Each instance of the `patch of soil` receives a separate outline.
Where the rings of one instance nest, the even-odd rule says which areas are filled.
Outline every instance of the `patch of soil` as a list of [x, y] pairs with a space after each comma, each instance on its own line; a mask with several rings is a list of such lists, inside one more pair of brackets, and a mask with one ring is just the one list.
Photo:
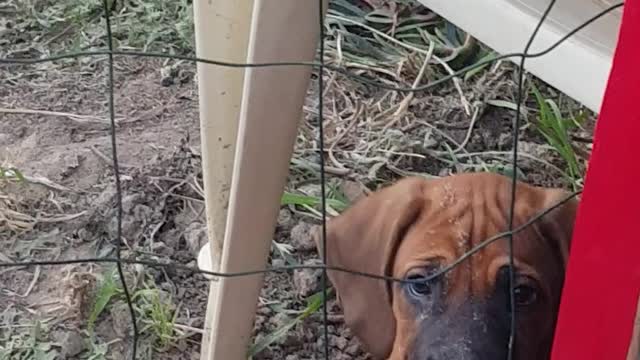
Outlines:
[[[83, 63], [39, 69], [0, 67], [2, 107], [15, 110], [0, 113], [0, 163], [5, 167], [15, 167], [30, 178], [46, 179], [45, 184], [0, 182], [0, 194], [10, 197], [17, 210], [34, 219], [33, 228], [21, 232], [0, 227], [2, 261], [58, 260], [115, 256], [117, 228], [116, 191], [113, 176], [110, 130], [108, 121], [105, 61], [94, 61], [89, 68]], [[199, 130], [196, 86], [193, 80], [194, 65], [178, 67], [177, 80], [164, 87], [161, 73], [162, 61], [119, 58], [116, 65], [115, 91], [116, 129], [123, 199], [122, 235], [124, 242], [122, 256], [171, 260], [194, 266], [198, 244], [186, 241], [204, 228], [202, 204], [196, 191], [184, 184], [199, 180]], [[15, 313], [14, 325], [27, 325], [36, 320], [44, 321], [49, 335], [47, 340], [56, 342], [61, 358], [75, 358], [79, 354], [64, 353], [64, 347], [71, 335], [86, 330], [99, 282], [112, 269], [110, 264], [77, 264], [60, 267], [42, 266], [0, 270], [0, 313]], [[208, 283], [202, 278], [135, 266], [124, 266], [129, 286], [139, 289], [146, 283], [171, 293], [173, 304], [181, 303], [176, 323], [198, 329], [203, 326]], [[118, 317], [106, 311], [98, 319], [95, 336], [98, 342], [108, 343], [112, 358], [122, 358], [131, 345], [121, 338], [130, 336], [129, 315]], [[186, 337], [164, 352], [170, 359], [191, 358], [198, 350], [198, 334], [187, 333]], [[140, 349], [151, 348], [143, 331]], [[58, 220], [62, 214], [68, 219]]]
[[[45, 184], [1, 182], [0, 191], [19, 205], [19, 210], [36, 219], [32, 228], [25, 231], [2, 230], [0, 254], [5, 261], [66, 260], [115, 256], [117, 232], [117, 191], [113, 176], [110, 130], [108, 122], [105, 61], [95, 61], [89, 65], [79, 64], [37, 69], [6, 67], [0, 68], [3, 85], [0, 89], [1, 107], [20, 110], [13, 113], [0, 112], [0, 152], [3, 166], [15, 167], [32, 178], [46, 179]], [[196, 85], [193, 80], [194, 65], [178, 66], [178, 80], [163, 83], [161, 60], [117, 59], [114, 102], [116, 113], [118, 155], [122, 185], [122, 221], [123, 255], [162, 261], [169, 260], [195, 267], [196, 254], [204, 240], [205, 222], [201, 197], [189, 183], [200, 181], [199, 130]], [[11, 315], [11, 325], [27, 326], [36, 321], [43, 322], [46, 330], [41, 341], [51, 343], [61, 359], [85, 358], [92, 350], [86, 341], [88, 324], [101, 281], [113, 270], [112, 264], [96, 263], [53, 267], [44, 265], [0, 270], [0, 314]], [[126, 280], [133, 293], [150, 284], [168, 294], [173, 305], [180, 304], [176, 321], [183, 329], [203, 329], [209, 284], [203, 277], [170, 268], [158, 269], [125, 265]], [[262, 294], [266, 302], [259, 305], [254, 334], [259, 338], [273, 331], [290, 317], [277, 309], [304, 309], [306, 296], [318, 290], [318, 274], [302, 271], [295, 274], [268, 274]], [[318, 359], [323, 350], [321, 317], [317, 313], [294, 328], [289, 334], [256, 357], [262, 359]], [[121, 298], [110, 303], [98, 318], [94, 328], [96, 344], [108, 344], [108, 359], [126, 359], [131, 348], [130, 337], [132, 329], [128, 309]], [[141, 333], [138, 353], [160, 359], [198, 359], [200, 333], [187, 330], [167, 348], [159, 349], [147, 330]], [[329, 324], [331, 359], [366, 358], [339, 318], [340, 311], [333, 301], [330, 305], [333, 322]], [[293, 242], [288, 235], [300, 219], [284, 209], [288, 221], [281, 221], [276, 236], [279, 241], [299, 247], [292, 256], [295, 260], [308, 262], [317, 257], [314, 244], [304, 243], [306, 225], [297, 225]], [[274, 252], [270, 261], [275, 264], [283, 260]], [[53, 220], [59, 215], [68, 216], [64, 221]], [[15, 335], [0, 330], [0, 337]]]

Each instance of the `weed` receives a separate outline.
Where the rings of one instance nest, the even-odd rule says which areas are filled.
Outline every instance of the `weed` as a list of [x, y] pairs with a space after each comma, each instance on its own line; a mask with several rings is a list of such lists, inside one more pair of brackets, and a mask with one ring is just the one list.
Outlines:
[[115, 267], [105, 275], [97, 288], [95, 300], [88, 319], [88, 325], [87, 327], [90, 335], [93, 339], [93, 332], [96, 321], [113, 297], [123, 293], [117, 282], [116, 269]]
[[58, 353], [54, 348], [53, 343], [47, 341], [43, 335], [47, 332], [42, 323], [37, 320], [30, 329], [30, 333], [14, 333], [9, 335], [0, 342], [0, 360], [53, 360], [58, 357]]
[[[174, 308], [171, 297], [167, 296], [161, 290], [157, 289], [152, 281], [148, 280], [144, 288], [134, 292], [132, 296], [133, 306], [142, 325], [140, 334], [149, 336], [160, 351], [166, 349], [172, 344], [179, 334], [177, 334], [174, 325], [178, 311]], [[122, 285], [118, 282], [116, 269], [112, 267], [103, 278], [97, 289], [94, 305], [89, 316], [87, 329], [91, 338], [91, 344], [97, 347], [93, 333], [95, 324], [100, 315], [112, 302], [124, 300]], [[95, 357], [101, 353], [102, 348], [98, 346], [95, 350]]]
[[86, 360], [106, 360], [108, 352], [108, 344], [91, 342], [89, 346], [87, 354], [84, 358]]
[[[2, 38], [14, 47], [4, 47], [11, 53], [38, 52], [44, 54], [81, 51], [93, 48], [104, 47], [105, 23], [101, 1], [68, 0], [49, 1], [12, 0], [12, 7], [16, 9], [16, 14]], [[187, 0], [168, 1], [160, 0], [126, 0], [117, 2], [112, 14], [112, 30], [115, 46], [122, 48], [149, 51], [162, 51], [192, 55], [194, 47], [193, 12], [191, 1]]]
[[[307, 299], [307, 305], [298, 316], [290, 319], [277, 329], [263, 337], [251, 346], [248, 351], [248, 357], [252, 357], [259, 353], [286, 335], [288, 331], [289, 331], [304, 320], [321, 309], [323, 304], [322, 298], [323, 300], [322, 292], [318, 292]], [[327, 297], [333, 293], [333, 288], [327, 288]]]
[[288, 265], [296, 265], [297, 263], [296, 259], [292, 256], [292, 253], [294, 249], [292, 245], [281, 243], [274, 241], [272, 241], [272, 243], [273, 247], [280, 256], [285, 260]]
[[141, 330], [141, 334], [149, 333], [160, 350], [168, 348], [177, 338], [177, 334], [175, 330], [175, 321], [178, 312], [173, 309], [173, 305], [169, 297], [163, 298], [159, 290], [155, 288], [145, 288], [134, 293], [133, 298], [136, 304], [135, 308], [140, 316], [140, 320], [144, 326]]
[[194, 47], [193, 14], [191, 1], [185, 0], [170, 1], [158, 0], [147, 1], [143, 0], [129, 0], [124, 2], [115, 16], [114, 36], [124, 45], [141, 49], [143, 51], [161, 50], [170, 52], [191, 53]]
[[6, 167], [0, 166], [0, 180], [8, 181], [9, 180], [16, 180], [20, 182], [25, 182], [25, 178], [23, 174], [17, 168], [11, 167]]
[[556, 103], [550, 99], [545, 99], [535, 85], [532, 85], [532, 91], [536, 99], [539, 110], [538, 121], [535, 126], [557, 154], [562, 158], [566, 165], [565, 177], [569, 180], [574, 190], [577, 190], [583, 178], [583, 171], [570, 139], [569, 131], [578, 127], [580, 119], [574, 118], [565, 118]]
[[[285, 192], [281, 198], [281, 205], [292, 205], [302, 207], [305, 211], [304, 213], [317, 219], [321, 218], [321, 212], [318, 210], [321, 203], [321, 197], [313, 196]], [[348, 205], [345, 201], [339, 198], [340, 196], [334, 193], [327, 192], [326, 201], [325, 202], [327, 213], [331, 215], [336, 215], [344, 210]]]

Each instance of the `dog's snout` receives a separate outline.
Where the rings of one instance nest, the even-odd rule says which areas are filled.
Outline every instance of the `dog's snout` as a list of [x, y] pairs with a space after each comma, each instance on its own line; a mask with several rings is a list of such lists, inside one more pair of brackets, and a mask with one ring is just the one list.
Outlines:
[[425, 360], [471, 360], [470, 353], [468, 350], [463, 347], [459, 347], [454, 345], [455, 346], [451, 346], [444, 348], [440, 348], [437, 352], [431, 353], [427, 355]]
[[451, 354], [439, 354], [437, 355], [429, 355], [426, 360], [463, 360], [467, 358], [462, 358], [454, 356]]
[[450, 338], [437, 340], [429, 343], [423, 342], [417, 346], [416, 351], [412, 355], [410, 360], [476, 360], [467, 337], [458, 337], [454, 339]]
[[469, 301], [456, 308], [452, 308], [429, 321], [423, 321], [420, 325], [413, 343], [410, 360], [507, 360], [506, 348], [509, 334], [509, 318], [502, 315], [503, 311], [493, 309], [494, 304], [489, 304], [483, 301]]
[[428, 355], [426, 359], [424, 360], [437, 360], [441, 358], [435, 355]]

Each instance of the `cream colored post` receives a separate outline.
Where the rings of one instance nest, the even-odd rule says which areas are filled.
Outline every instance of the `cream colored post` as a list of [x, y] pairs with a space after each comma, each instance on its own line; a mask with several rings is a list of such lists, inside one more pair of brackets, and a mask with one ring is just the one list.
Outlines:
[[[280, 204], [299, 123], [303, 115], [303, 106], [310, 81], [311, 68], [307, 66], [250, 68], [246, 73], [245, 86], [232, 182], [232, 186], [221, 267], [222, 272], [239, 272], [266, 268]], [[319, 38], [319, 0], [255, 0], [248, 61], [252, 63], [304, 61], [308, 62], [314, 60]], [[213, 334], [210, 360], [246, 360], [258, 297], [263, 284], [263, 275], [220, 279], [213, 322]]]
[[[202, 63], [197, 63], [199, 99], [202, 159], [208, 243], [202, 250], [199, 262], [205, 257], [209, 270], [218, 270], [222, 252], [228, 203], [236, 144], [245, 68], [231, 68]], [[194, 19], [197, 56], [201, 58], [239, 63], [246, 63], [253, 5], [253, 0], [194, 0]], [[202, 359], [207, 359], [211, 333], [210, 327], [216, 295], [217, 282], [211, 282], [201, 351]]]

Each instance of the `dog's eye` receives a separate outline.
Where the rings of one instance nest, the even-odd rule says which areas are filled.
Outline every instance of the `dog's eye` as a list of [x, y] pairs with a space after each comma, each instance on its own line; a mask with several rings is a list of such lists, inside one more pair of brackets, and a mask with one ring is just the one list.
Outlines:
[[432, 285], [430, 280], [427, 280], [427, 276], [422, 274], [412, 274], [407, 277], [407, 280], [412, 281], [408, 285], [408, 289], [411, 295], [417, 297], [422, 297], [429, 296], [432, 291]]
[[[515, 306], [521, 308], [532, 306], [541, 300], [539, 288], [536, 281], [528, 276], [516, 274], [516, 280], [514, 288], [514, 298]], [[508, 298], [510, 289], [509, 284], [509, 268], [506, 266], [501, 268], [498, 276], [497, 283], [499, 291], [504, 291], [504, 293]]]
[[516, 306], [529, 306], [533, 304], [537, 301], [538, 297], [537, 291], [534, 287], [527, 285], [519, 285], [514, 288], [514, 298]]

